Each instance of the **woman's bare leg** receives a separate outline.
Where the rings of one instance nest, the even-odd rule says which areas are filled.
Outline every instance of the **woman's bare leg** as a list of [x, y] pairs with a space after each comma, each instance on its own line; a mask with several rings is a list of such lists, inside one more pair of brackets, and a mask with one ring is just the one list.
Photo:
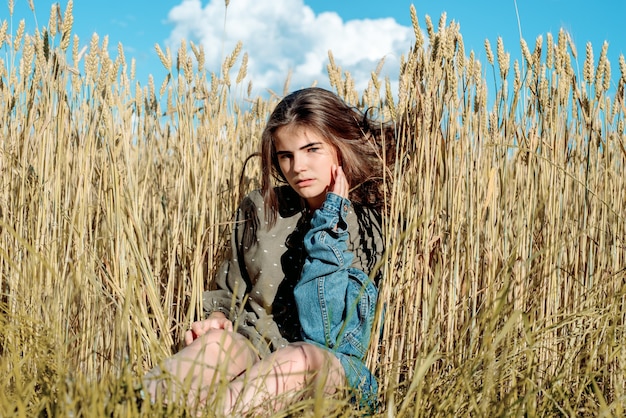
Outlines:
[[209, 393], [213, 393], [221, 381], [224, 385], [258, 361], [258, 356], [249, 341], [241, 335], [233, 332], [218, 329], [210, 331], [199, 337], [190, 344], [171, 357], [163, 361], [161, 365], [154, 368], [144, 377], [144, 387], [154, 403], [158, 399], [165, 402], [182, 399], [183, 393], [187, 398], [187, 405], [192, 409], [205, 404]]
[[244, 414], [262, 407], [264, 411], [257, 411], [260, 413], [279, 410], [295, 400], [308, 396], [312, 396], [322, 390], [326, 396], [335, 393], [338, 388], [345, 387], [345, 376], [342, 365], [336, 357], [326, 350], [307, 343], [293, 343], [256, 363], [245, 373], [239, 376], [231, 382], [224, 397], [224, 411], [226, 415], [236, 412]]

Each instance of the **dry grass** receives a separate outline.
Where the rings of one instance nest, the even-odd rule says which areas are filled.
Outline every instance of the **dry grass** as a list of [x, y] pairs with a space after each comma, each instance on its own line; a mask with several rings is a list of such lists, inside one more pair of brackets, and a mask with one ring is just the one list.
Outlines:
[[[375, 107], [398, 123], [398, 162], [389, 181], [392, 209], [387, 221], [388, 252], [380, 299], [385, 308], [384, 327], [368, 358], [381, 381], [381, 416], [476, 416], [623, 415], [626, 392], [626, 207], [625, 60], [611, 73], [604, 45], [596, 60], [590, 44], [580, 58], [565, 31], [536, 41], [533, 51], [522, 41], [523, 62], [512, 63], [500, 39], [484, 64], [465, 52], [458, 26], [441, 18], [436, 28], [427, 16], [428, 48], [414, 10], [415, 46], [403, 59], [397, 93], [374, 71], [369, 89], [355, 92], [352, 80], [331, 60], [329, 75], [334, 89], [354, 105]], [[201, 71], [204, 55], [199, 45], [181, 45], [177, 56], [157, 48], [169, 77], [141, 87], [134, 79], [134, 62], [127, 62], [121, 45], [116, 58], [107, 55], [108, 38], [91, 38], [87, 51], [79, 51], [79, 40], [71, 35], [71, 2], [32, 35], [19, 26], [11, 33], [5, 20], [0, 27], [0, 40], [9, 60], [0, 66], [0, 122], [3, 140], [0, 147], [0, 416], [86, 416], [171, 415], [185, 411], [136, 406], [134, 388], [145, 369], [178, 348], [182, 330], [201, 314], [201, 291], [207, 287], [222, 255], [233, 211], [242, 193], [256, 186], [257, 161], [248, 167], [241, 191], [239, 177], [244, 159], [255, 150], [263, 124], [277, 99], [248, 98], [242, 82], [247, 56], [239, 57], [240, 46], [226, 59], [220, 75]], [[352, 416], [358, 413], [344, 402], [316, 399], [293, 406], [295, 415]], [[238, 75], [233, 82], [226, 74], [231, 70]]]

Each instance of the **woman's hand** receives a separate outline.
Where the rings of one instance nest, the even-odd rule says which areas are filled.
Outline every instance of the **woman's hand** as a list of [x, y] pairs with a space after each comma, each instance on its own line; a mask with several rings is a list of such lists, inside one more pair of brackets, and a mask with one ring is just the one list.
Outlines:
[[191, 325], [190, 330], [186, 331], [184, 337], [186, 346], [187, 345], [191, 344], [194, 340], [212, 330], [219, 329], [231, 332], [233, 331], [233, 325], [231, 321], [227, 319], [225, 315], [221, 312], [216, 311], [212, 313], [204, 320], [193, 322]]
[[332, 182], [329, 187], [330, 191], [335, 194], [347, 199], [349, 192], [349, 185], [346, 177], [341, 166], [335, 165], [332, 168]]

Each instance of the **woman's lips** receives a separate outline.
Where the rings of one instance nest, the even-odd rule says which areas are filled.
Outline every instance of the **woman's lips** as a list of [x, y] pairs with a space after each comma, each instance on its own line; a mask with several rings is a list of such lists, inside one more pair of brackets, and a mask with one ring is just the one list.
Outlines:
[[311, 185], [314, 181], [314, 179], [301, 179], [303, 180], [298, 180], [296, 183], [298, 187], [306, 187]]

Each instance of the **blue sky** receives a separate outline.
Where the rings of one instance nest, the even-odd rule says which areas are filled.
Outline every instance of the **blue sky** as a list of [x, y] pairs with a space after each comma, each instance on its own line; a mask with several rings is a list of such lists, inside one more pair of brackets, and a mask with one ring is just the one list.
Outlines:
[[[436, 1], [372, 0], [231, 0], [226, 14], [224, 0], [205, 0], [109, 1], [74, 0], [74, 33], [79, 36], [82, 45], [88, 45], [92, 34], [108, 35], [112, 56], [116, 55], [117, 44], [122, 42], [127, 59], [134, 57], [137, 63], [137, 78], [144, 85], [149, 73], [153, 74], [158, 86], [163, 79], [165, 72], [154, 50], [155, 42], [176, 52], [182, 38], [205, 46], [208, 70], [217, 72], [224, 57], [240, 40], [249, 56], [248, 78], [257, 93], [270, 89], [280, 91], [288, 72], [292, 71], [291, 88], [308, 86], [315, 82], [326, 86], [327, 50], [332, 50], [337, 63], [352, 74], [360, 88], [364, 88], [380, 59], [385, 58], [384, 72], [393, 80], [397, 73], [399, 56], [409, 49], [414, 40], [409, 11], [410, 4], [415, 5], [420, 24], [425, 29], [425, 16], [429, 15], [436, 24], [442, 12], [446, 12], [448, 22], [454, 20], [460, 23], [466, 51], [474, 50], [484, 62], [484, 40], [489, 39], [494, 48], [499, 35], [514, 59], [519, 56], [519, 24], [514, 0], [440, 0]], [[609, 56], [613, 77], [619, 76], [618, 56], [626, 53], [626, 37], [623, 33], [626, 0], [516, 0], [522, 34], [532, 48], [537, 36], [550, 32], [556, 35], [561, 27], [568, 30], [577, 46], [581, 68], [587, 41], [591, 42], [597, 59], [604, 40], [609, 41]], [[47, 25], [50, 8], [54, 0], [34, 0], [35, 14], [28, 8], [28, 0], [16, 0], [12, 23], [6, 3], [0, 11], [0, 20], [8, 19], [15, 29], [22, 18], [31, 32], [36, 18], [40, 27]], [[61, 8], [65, 9], [68, 1], [60, 0]]]

